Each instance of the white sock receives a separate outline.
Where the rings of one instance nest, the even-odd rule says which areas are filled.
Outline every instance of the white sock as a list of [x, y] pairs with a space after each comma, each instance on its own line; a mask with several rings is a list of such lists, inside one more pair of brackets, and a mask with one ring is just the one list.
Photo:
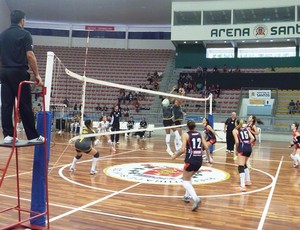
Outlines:
[[240, 186], [243, 188], [245, 188], [245, 173], [241, 173], [239, 174], [240, 176]]
[[192, 199], [196, 202], [198, 200], [198, 196], [197, 196], [195, 191], [190, 181], [186, 181], [184, 179], [182, 183], [183, 187], [186, 189], [186, 193], [187, 192], [191, 195]]
[[171, 135], [170, 134], [166, 134], [165, 140], [167, 147], [167, 149], [170, 149], [170, 143]]
[[95, 156], [92, 161], [91, 171], [96, 171], [96, 164], [99, 158], [95, 158]]
[[75, 168], [76, 162], [79, 160], [75, 157], [74, 157], [70, 168], [76, 169]]
[[245, 174], [245, 180], [247, 181], [251, 181], [250, 176], [250, 172], [249, 168], [245, 168], [244, 170]]
[[[295, 165], [298, 165], [298, 163], [296, 155], [291, 154], [290, 157], [292, 158]], [[299, 156], [299, 155], [298, 154], [298, 156]]]

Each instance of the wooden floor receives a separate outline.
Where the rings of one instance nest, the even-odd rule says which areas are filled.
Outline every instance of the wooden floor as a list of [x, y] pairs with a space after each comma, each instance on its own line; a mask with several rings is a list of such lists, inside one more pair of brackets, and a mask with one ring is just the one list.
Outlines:
[[[265, 141], [256, 145], [251, 162], [253, 168], [251, 172], [251, 178], [253, 185], [248, 187], [247, 192], [241, 193], [237, 190], [239, 179], [236, 165], [231, 154], [225, 154], [225, 143], [217, 143], [213, 166], [204, 165], [201, 171], [196, 178], [197, 182], [194, 186], [202, 202], [197, 212], [191, 212], [192, 202], [187, 204], [182, 201], [184, 191], [180, 182], [180, 170], [173, 168], [177, 165], [182, 166], [183, 158], [172, 161], [165, 151], [164, 136], [153, 133], [151, 138], [143, 140], [138, 140], [134, 137], [128, 138], [121, 137], [116, 153], [110, 153], [107, 143], [100, 143], [97, 147], [101, 156], [97, 166], [99, 173], [94, 176], [89, 175], [92, 156], [84, 155], [77, 166], [77, 170], [73, 173], [69, 173], [69, 166], [75, 154], [73, 147], [66, 142], [71, 136], [66, 133], [62, 135], [53, 134], [51, 145], [51, 153], [50, 166], [55, 166], [49, 172], [50, 224], [51, 229], [58, 230], [91, 229], [112, 229], [116, 230], [129, 229], [216, 229], [220, 230], [229, 229], [264, 229], [269, 230], [292, 229], [299, 229], [300, 221], [300, 171], [291, 167], [292, 163], [289, 155], [291, 150], [287, 148], [288, 142], [280, 142], [280, 137], [275, 141]], [[30, 207], [33, 147], [19, 149], [22, 207]], [[16, 204], [15, 164], [14, 158], [0, 191], [0, 210]], [[17, 217], [16, 212], [0, 214], [0, 229], [16, 221]], [[5, 162], [8, 154], [8, 149], [0, 149], [0, 167]], [[141, 173], [142, 167], [148, 167], [149, 171]], [[207, 172], [208, 178], [201, 182], [202, 178]], [[219, 172], [220, 176], [215, 177]]]

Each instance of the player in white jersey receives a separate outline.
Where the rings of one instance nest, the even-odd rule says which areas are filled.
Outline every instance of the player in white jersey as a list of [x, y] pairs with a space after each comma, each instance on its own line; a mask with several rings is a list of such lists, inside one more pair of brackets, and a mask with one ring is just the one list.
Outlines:
[[[105, 133], [110, 132], [110, 124], [107, 119], [107, 116], [104, 115], [100, 120], [98, 127], [99, 131], [97, 132], [101, 133]], [[115, 149], [111, 140], [110, 135], [104, 135], [103, 137], [106, 139], [110, 146], [111, 152], [116, 152], [116, 149]]]

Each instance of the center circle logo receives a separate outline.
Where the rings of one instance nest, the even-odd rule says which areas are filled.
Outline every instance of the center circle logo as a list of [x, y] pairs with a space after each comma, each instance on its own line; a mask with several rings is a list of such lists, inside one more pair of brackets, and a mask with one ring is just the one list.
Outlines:
[[[104, 169], [105, 174], [109, 176], [117, 179], [140, 183], [157, 184], [182, 185], [182, 180], [183, 164], [169, 163], [158, 163], [135, 163], [125, 164], [110, 166]], [[209, 167], [202, 166], [200, 170], [193, 176], [192, 180], [193, 184], [201, 184], [214, 183], [226, 180], [230, 178], [230, 174], [224, 171], [217, 169]]]

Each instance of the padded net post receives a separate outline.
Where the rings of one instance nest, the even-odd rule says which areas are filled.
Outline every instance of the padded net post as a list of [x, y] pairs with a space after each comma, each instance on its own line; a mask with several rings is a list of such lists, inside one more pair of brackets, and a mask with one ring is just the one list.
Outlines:
[[46, 88], [45, 103], [45, 111], [50, 111], [50, 101], [52, 85], [53, 72], [54, 62], [54, 53], [52, 52], [47, 52], [47, 60], [46, 67], [45, 80], [44, 84]]

